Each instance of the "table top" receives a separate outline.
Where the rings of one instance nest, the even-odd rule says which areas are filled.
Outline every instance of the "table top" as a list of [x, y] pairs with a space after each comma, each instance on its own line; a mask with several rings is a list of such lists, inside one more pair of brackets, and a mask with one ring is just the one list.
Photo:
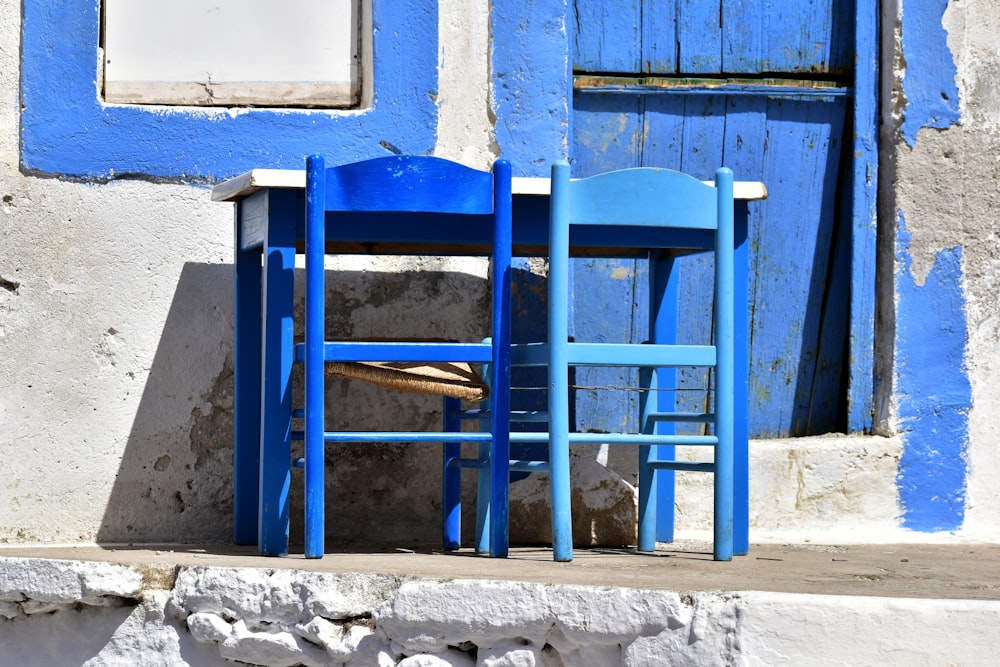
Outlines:
[[[305, 170], [269, 169], [254, 169], [215, 185], [211, 197], [213, 201], [236, 202], [261, 190], [271, 188], [305, 189]], [[514, 195], [531, 195], [548, 196], [550, 179], [546, 177], [514, 177], [511, 182]], [[764, 183], [753, 181], [736, 181], [734, 185], [734, 197], [738, 200], [754, 201], [766, 199], [768, 194]]]

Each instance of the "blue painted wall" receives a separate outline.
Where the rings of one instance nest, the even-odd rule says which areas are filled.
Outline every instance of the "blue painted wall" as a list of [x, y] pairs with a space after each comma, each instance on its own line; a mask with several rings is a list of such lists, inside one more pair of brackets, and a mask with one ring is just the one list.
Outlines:
[[374, 99], [371, 108], [352, 112], [246, 109], [238, 112], [182, 107], [103, 104], [99, 98], [98, 63], [100, 0], [23, 0], [21, 166], [29, 172], [86, 180], [129, 176], [186, 181], [207, 181], [225, 178], [256, 167], [304, 169], [304, 155], [321, 151], [331, 162], [345, 162], [386, 154], [388, 149], [415, 154], [429, 154], [435, 146], [437, 122], [437, 0], [414, 0], [401, 12], [389, 2], [373, 2]]
[[922, 285], [918, 285], [911, 271], [912, 259], [909, 253], [910, 234], [900, 213], [897, 243], [897, 344], [896, 367], [899, 428], [903, 436], [904, 448], [899, 465], [898, 482], [904, 528], [927, 532], [960, 529], [964, 518], [967, 466], [965, 454], [968, 443], [968, 414], [972, 404], [971, 389], [964, 364], [967, 336], [962, 278], [962, 249], [958, 246], [937, 252], [933, 267]]
[[569, 60], [569, 40], [566, 29], [568, 7], [566, 0], [493, 0], [491, 14], [493, 86], [493, 111], [496, 117], [495, 136], [500, 156], [510, 161], [516, 176], [548, 176], [552, 161], [567, 158], [570, 132], [569, 102], [572, 84]]
[[[964, 519], [967, 476], [968, 415], [973, 399], [965, 365], [967, 339], [961, 245], [937, 251], [934, 265], [923, 284], [918, 284], [911, 271], [910, 234], [905, 226], [906, 211], [898, 211], [895, 289], [896, 293], [895, 394], [903, 446], [897, 477], [903, 527], [927, 533], [960, 529]], [[903, 88], [906, 103], [901, 129], [904, 140], [913, 148], [921, 127], [944, 129], [960, 121], [954, 65], [942, 19], [948, 0], [909, 1], [905, 3], [902, 20], [902, 46], [906, 67]]]
[[902, 51], [906, 66], [906, 74], [902, 84], [907, 106], [903, 114], [902, 131], [908, 144], [912, 147], [915, 143], [918, 130], [923, 127], [944, 128], [960, 122], [958, 90], [955, 81], [956, 70], [946, 40], [947, 34], [942, 25], [942, 18], [949, 0], [912, 0], [905, 3], [902, 20]]

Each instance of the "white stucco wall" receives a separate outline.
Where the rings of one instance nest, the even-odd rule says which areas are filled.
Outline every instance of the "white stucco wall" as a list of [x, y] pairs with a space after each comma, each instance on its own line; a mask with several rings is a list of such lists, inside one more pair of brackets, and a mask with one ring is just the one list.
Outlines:
[[[943, 139], [951, 147], [938, 157], [932, 147], [906, 158], [908, 169], [943, 170], [961, 184], [955, 196], [941, 192], [942, 198], [954, 200], [947, 216], [928, 216], [921, 220], [921, 233], [949, 238], [963, 247], [969, 341], [966, 361], [974, 399], [969, 418], [969, 472], [966, 532], [998, 536], [997, 518], [1000, 514], [1000, 450], [997, 446], [997, 416], [1000, 412], [1000, 392], [996, 380], [1000, 366], [1000, 322], [997, 318], [997, 298], [1000, 293], [1000, 212], [1000, 87], [997, 83], [1000, 72], [1000, 17], [989, 2], [950, 3], [942, 22], [948, 33], [948, 44], [955, 56], [962, 125], [945, 131]], [[918, 198], [912, 189], [905, 194], [908, 202], [921, 201], [915, 208], [930, 212], [939, 200], [938, 196]], [[958, 156], [955, 166], [940, 163], [949, 151]]]
[[[20, 2], [0, 1], [0, 83], [4, 92], [0, 104], [0, 229], [2, 234], [0, 312], [0, 459], [5, 481], [0, 484], [0, 541], [33, 542], [164, 540], [225, 541], [231, 538], [232, 377], [232, 205], [210, 202], [210, 188], [122, 179], [104, 183], [83, 183], [36, 177], [19, 172], [19, 68]], [[486, 265], [480, 259], [460, 259], [408, 263], [404, 260], [348, 260], [342, 292], [350, 296], [364, 271], [391, 295], [373, 308], [354, 309], [343, 326], [374, 329], [418, 325], [398, 304], [437, 314], [441, 335], [481, 336], [486, 324], [479, 305], [485, 296]], [[493, 157], [488, 105], [487, 10], [447, 0], [440, 3], [439, 154], [484, 169]], [[407, 504], [398, 529], [385, 532], [388, 539], [434, 539], [438, 511], [431, 506], [439, 493], [435, 474], [411, 482], [401, 498], [386, 460], [405, 468], [437, 471], [438, 452], [385, 448], [365, 462], [341, 455], [334, 484], [356, 476], [391, 509]], [[437, 421], [438, 401], [403, 396], [388, 411], [429, 425]], [[370, 406], [387, 395], [363, 389], [353, 399], [355, 413], [371, 413]], [[429, 271], [428, 277], [403, 291], [398, 269]], [[357, 507], [353, 520], [360, 521], [376, 509]]]
[[[0, 542], [144, 541], [149, 540], [226, 541], [231, 533], [232, 335], [232, 211], [230, 205], [211, 203], [208, 187], [131, 180], [81, 184], [19, 171], [19, 68], [20, 2], [0, 1], [0, 388]], [[993, 372], [998, 363], [996, 300], [996, 153], [1000, 138], [994, 73], [1000, 65], [994, 12], [986, 0], [954, 4], [944, 18], [957, 66], [963, 123], [944, 131], [923, 129], [915, 149], [896, 145], [898, 168], [884, 172], [912, 230], [915, 272], [943, 245], [963, 245], [968, 335], [967, 371], [974, 398], [969, 418], [966, 525], [956, 535], [916, 533], [899, 528], [895, 470], [903, 447], [898, 437], [824, 438], [752, 442], [752, 539], [850, 540], [1000, 539], [1000, 461], [993, 427], [1000, 403]], [[483, 168], [496, 153], [490, 88], [488, 8], [450, 0], [440, 0], [437, 154]], [[365, 458], [341, 456], [335, 485], [354, 477], [364, 479], [370, 503], [342, 507], [337, 530], [366, 525], [373, 510], [399, 519], [381, 536], [401, 542], [437, 539], [437, 452], [386, 447]], [[424, 265], [435, 272], [422, 292], [419, 307], [447, 312], [473, 335], [481, 329], [484, 265], [475, 259]], [[707, 528], [707, 478], [682, 479], [679, 528], [696, 532]], [[407, 397], [389, 408], [433, 422], [437, 403]], [[386, 468], [436, 471], [399, 489]], [[399, 291], [377, 316], [391, 318], [407, 300]], [[361, 410], [384, 395], [362, 392], [352, 399]], [[399, 265], [391, 262], [364, 267], [385, 272], [386, 285]], [[371, 323], [372, 309], [352, 312], [353, 321]]]

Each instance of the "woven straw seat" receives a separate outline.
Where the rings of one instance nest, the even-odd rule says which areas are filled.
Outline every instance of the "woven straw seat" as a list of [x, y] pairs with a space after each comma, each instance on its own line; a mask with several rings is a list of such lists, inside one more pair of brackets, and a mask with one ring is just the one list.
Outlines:
[[483, 401], [489, 397], [489, 389], [482, 377], [470, 364], [459, 362], [424, 363], [418, 362], [326, 362], [325, 369], [327, 374], [362, 380], [384, 388], [418, 394], [446, 396], [473, 401]]

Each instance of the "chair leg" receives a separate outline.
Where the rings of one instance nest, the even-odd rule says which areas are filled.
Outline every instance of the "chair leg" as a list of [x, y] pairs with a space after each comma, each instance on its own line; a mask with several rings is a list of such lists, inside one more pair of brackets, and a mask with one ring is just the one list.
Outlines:
[[554, 427], [550, 434], [550, 486], [552, 513], [552, 525], [553, 557], [555, 561], [564, 562], [571, 561], [573, 554], [569, 460], [568, 435], [564, 432], [557, 432]]
[[638, 551], [649, 552], [655, 551], [656, 535], [656, 476], [656, 471], [651, 468], [649, 464], [653, 459], [653, 446], [639, 446], [639, 477], [638, 482], [639, 490], [638, 525]]
[[[656, 498], [656, 472], [650, 465], [655, 455], [653, 446], [645, 445], [639, 447], [639, 469], [638, 486], [639, 494], [638, 517], [638, 551], [651, 552], [655, 550], [657, 517]], [[639, 396], [640, 418], [643, 433], [653, 433], [657, 425], [650, 417], [650, 412], [654, 411], [657, 401], [653, 391], [641, 391]], [[640, 388], [653, 389], [655, 373], [653, 369], [644, 367], [639, 369]]]
[[[670, 255], [656, 252], [650, 259], [649, 269], [650, 291], [649, 302], [650, 322], [650, 340], [655, 344], [674, 344], [677, 339], [678, 317], [677, 309], [681, 268], [680, 263]], [[655, 541], [673, 542], [675, 527], [675, 471], [668, 469], [659, 469], [654, 476], [650, 475], [656, 498]], [[675, 399], [673, 391], [653, 391], [648, 398], [650, 410], [663, 413], [675, 411]], [[661, 368], [655, 370], [648, 381], [658, 387], [675, 387], [677, 383], [677, 370], [673, 368]], [[655, 460], [675, 460], [675, 447], [667, 445], [658, 445], [651, 454]], [[676, 429], [673, 423], [664, 422], [650, 425], [652, 429], [648, 432], [663, 435], [673, 435]]]
[[[492, 468], [492, 457], [493, 443], [479, 443], [477, 451], [477, 458], [479, 462], [491, 461], [490, 467], [480, 467], [476, 469], [477, 488], [476, 493], [475, 538], [474, 546], [475, 552], [479, 554], [491, 554], [491, 541], [493, 532], [490, 509], [492, 500], [492, 489], [491, 482]], [[493, 370], [495, 364], [491, 363], [483, 366], [483, 375], [492, 393], [494, 391], [495, 381]], [[480, 413], [479, 426], [479, 432], [490, 432], [493, 427], [492, 411], [485, 416]], [[494, 338], [488, 337], [482, 341], [490, 344]]]
[[[443, 482], [442, 497], [443, 549], [448, 550], [456, 550], [460, 548], [461, 534], [461, 469], [455, 462], [461, 457], [461, 445], [457, 443], [447, 443], [443, 445], [443, 457], [442, 478]], [[444, 397], [444, 431], [449, 432], [458, 432], [462, 426], [456, 416], [460, 408], [460, 399]]]
[[571, 561], [573, 548], [569, 456], [569, 307], [571, 296], [569, 281], [569, 165], [564, 161], [553, 165], [551, 182], [549, 251], [551, 256], [547, 291], [549, 308], [547, 337], [549, 346], [548, 385], [550, 484], [553, 551], [554, 561]]
[[715, 275], [716, 293], [714, 310], [716, 359], [715, 431], [718, 441], [715, 451], [715, 517], [714, 556], [716, 560], [731, 561], [734, 550], [733, 538], [734, 534], [734, 482], [735, 340], [734, 247], [732, 173], [721, 168], [716, 175], [720, 204], [719, 225], [716, 236]]
[[[491, 552], [491, 490], [490, 467], [477, 468], [476, 517], [476, 536], [475, 549], [476, 553], [487, 554]], [[478, 447], [478, 457], [480, 461], [489, 460], [491, 455], [491, 443], [481, 443]], [[488, 423], [483, 428], [489, 428]]]
[[553, 328], [552, 319], [564, 320], [559, 315], [568, 311], [567, 289], [552, 288], [551, 283], [557, 278], [550, 272], [550, 289], [549, 293], [551, 313], [549, 337], [550, 343], [548, 404], [549, 416], [549, 446], [551, 513], [553, 549], [554, 561], [566, 562], [572, 560], [573, 552], [569, 450], [570, 421], [569, 416], [569, 395], [568, 336], [565, 326]]
[[[509, 401], [494, 401], [491, 415], [492, 449], [489, 453], [489, 474], [490, 478], [488, 498], [489, 498], [488, 516], [489, 536], [488, 550], [491, 557], [507, 558], [509, 549], [509, 515]], [[505, 372], [509, 375], [509, 364]], [[502, 414], [498, 415], [497, 410], [502, 410]], [[495, 394], [500, 392], [494, 389]]]
[[316, 176], [324, 173], [324, 162], [321, 156], [313, 155], [307, 158], [307, 211], [305, 249], [306, 294], [305, 299], [304, 420], [305, 558], [321, 558], [325, 550], [325, 354], [324, 350], [325, 330], [325, 209], [317, 204], [325, 201], [325, 179]]

